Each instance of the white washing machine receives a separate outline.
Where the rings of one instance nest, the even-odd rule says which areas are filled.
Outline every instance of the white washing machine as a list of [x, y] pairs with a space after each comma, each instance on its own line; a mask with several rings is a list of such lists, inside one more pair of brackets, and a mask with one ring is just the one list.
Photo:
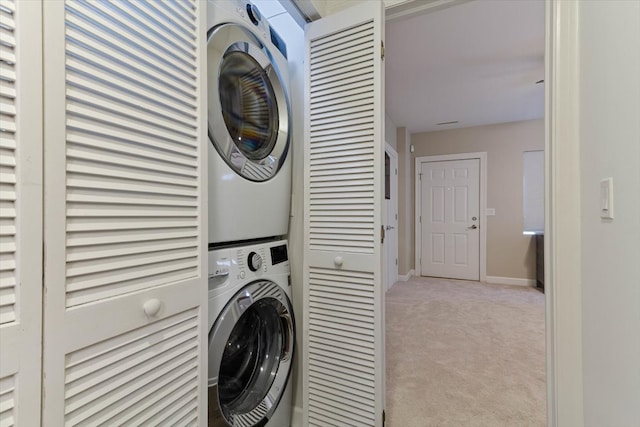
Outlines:
[[288, 88], [289, 82], [285, 44], [273, 30], [254, 5], [244, 0], [208, 0], [207, 65], [208, 116], [209, 220], [209, 241], [210, 245], [284, 235], [288, 232], [291, 186], [291, 130]]
[[208, 291], [209, 297], [209, 338], [208, 371], [209, 427], [255, 427], [259, 426], [276, 427], [289, 427], [291, 423], [292, 397], [291, 375], [295, 340], [295, 324], [291, 301], [290, 273], [287, 242], [283, 240], [238, 247], [228, 247], [211, 250], [208, 257], [209, 267]]

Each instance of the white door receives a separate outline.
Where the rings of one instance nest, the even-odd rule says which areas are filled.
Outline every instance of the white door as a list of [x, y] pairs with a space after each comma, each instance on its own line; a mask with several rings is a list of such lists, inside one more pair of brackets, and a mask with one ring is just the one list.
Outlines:
[[304, 426], [344, 426], [381, 427], [383, 422], [384, 396], [384, 279], [382, 273], [383, 254], [381, 240], [383, 204], [384, 137], [382, 41], [383, 37], [383, 17], [382, 2], [364, 2], [353, 8], [308, 25], [305, 34], [307, 44], [305, 122], [305, 238], [303, 324], [303, 360]]
[[421, 275], [438, 277], [473, 280], [479, 280], [480, 226], [480, 197], [480, 159], [475, 159], [421, 163], [420, 182], [421, 191], [420, 212], [421, 254]]
[[0, 107], [0, 378], [0, 426], [36, 426], [40, 424], [42, 296], [42, 3], [38, 1], [1, 1], [0, 6]]
[[45, 151], [45, 233], [44, 387], [43, 426], [108, 425], [206, 425], [207, 286], [206, 275], [207, 232], [206, 167], [205, 30], [206, 2], [194, 0], [177, 2], [106, 2], [44, 1]]
[[388, 290], [398, 279], [398, 198], [398, 183], [397, 154], [391, 146], [387, 145], [385, 152], [385, 237], [384, 242], [386, 289]]

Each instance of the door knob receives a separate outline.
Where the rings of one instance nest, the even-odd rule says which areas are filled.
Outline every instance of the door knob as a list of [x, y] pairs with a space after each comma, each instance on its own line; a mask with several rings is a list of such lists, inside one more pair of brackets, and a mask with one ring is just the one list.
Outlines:
[[148, 317], [155, 317], [158, 313], [160, 311], [161, 305], [161, 301], [155, 298], [147, 301], [143, 304], [143, 309], [145, 313]]
[[336, 267], [342, 267], [343, 263], [343, 258], [339, 256], [338, 256], [334, 258], [334, 263]]
[[473, 225], [467, 228], [470, 229], [476, 229], [478, 228], [477, 225], [473, 224], [475, 225]]

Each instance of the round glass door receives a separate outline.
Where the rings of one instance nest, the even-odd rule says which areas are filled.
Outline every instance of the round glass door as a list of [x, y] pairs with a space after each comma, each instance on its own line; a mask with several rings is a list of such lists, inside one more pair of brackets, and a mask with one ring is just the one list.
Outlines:
[[258, 420], [268, 419], [275, 409], [285, 388], [291, 367], [294, 333], [293, 318], [289, 300], [283, 290], [273, 282], [259, 281], [248, 285], [234, 297], [220, 315], [213, 328], [210, 339], [209, 373], [217, 378], [217, 397], [220, 412], [229, 425], [253, 425]]
[[254, 161], [265, 159], [272, 151], [278, 136], [278, 108], [272, 86], [265, 72], [251, 56], [243, 52], [233, 51], [225, 55], [220, 68], [219, 87], [220, 102], [223, 118], [232, 141], [247, 158]]
[[247, 179], [254, 181], [265, 181], [275, 176], [285, 160], [289, 145], [289, 103], [282, 80], [282, 70], [279, 70], [270, 52], [254, 34], [246, 28], [233, 24], [224, 24], [211, 30], [208, 36], [207, 54], [208, 70], [207, 82], [208, 98], [208, 132], [210, 141], [218, 153], [235, 172]]

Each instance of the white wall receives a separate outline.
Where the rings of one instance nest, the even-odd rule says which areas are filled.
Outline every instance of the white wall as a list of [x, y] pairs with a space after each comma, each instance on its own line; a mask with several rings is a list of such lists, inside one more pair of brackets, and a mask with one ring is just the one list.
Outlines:
[[385, 138], [386, 142], [390, 144], [396, 151], [398, 150], [397, 139], [397, 128], [391, 120], [388, 115], [385, 114]]
[[[586, 426], [636, 427], [640, 425], [640, 1], [586, 1], [580, 3], [579, 41], [580, 45], [580, 116], [582, 251], [583, 355], [584, 417]], [[599, 218], [599, 181], [608, 177], [614, 177], [614, 219], [610, 221]]]
[[[303, 228], [303, 131], [303, 106], [304, 68], [302, 63], [304, 56], [304, 32], [284, 9], [274, 4], [274, 0], [257, 0], [253, 1], [269, 21], [272, 26], [285, 42], [287, 46], [289, 65], [291, 93], [292, 131], [293, 131], [292, 142], [293, 167], [292, 174], [292, 200], [289, 233], [289, 253], [291, 269], [291, 277], [294, 315], [296, 315], [296, 337], [297, 343], [302, 343], [302, 302]], [[302, 357], [301, 349], [298, 344], [295, 355], [293, 377], [293, 401], [294, 411], [292, 425], [301, 425], [302, 391], [302, 377], [300, 373]], [[279, 12], [275, 15], [268, 14], [270, 10]]]

